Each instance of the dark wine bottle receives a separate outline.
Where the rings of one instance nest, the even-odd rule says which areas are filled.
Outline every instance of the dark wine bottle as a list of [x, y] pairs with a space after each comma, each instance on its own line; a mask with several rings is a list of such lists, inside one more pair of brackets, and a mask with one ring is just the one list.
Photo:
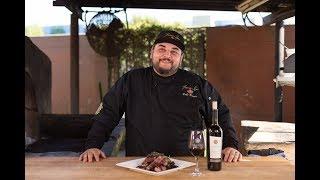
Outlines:
[[207, 129], [207, 155], [206, 153], [207, 159], [207, 165], [209, 170], [214, 171], [220, 171], [222, 166], [222, 144], [223, 132], [221, 128], [218, 123], [218, 116], [217, 101], [213, 101], [212, 104], [212, 123]]

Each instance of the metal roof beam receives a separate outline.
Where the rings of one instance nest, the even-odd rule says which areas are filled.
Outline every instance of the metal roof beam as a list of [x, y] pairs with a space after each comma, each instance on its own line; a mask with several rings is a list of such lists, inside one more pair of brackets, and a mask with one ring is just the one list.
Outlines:
[[55, 0], [57, 1], [53, 1], [53, 6], [64, 6], [68, 9], [73, 13], [77, 15], [79, 19], [81, 19], [83, 21], [82, 17], [82, 13], [84, 12], [81, 8], [81, 7], [78, 3], [78, 1], [64, 0]]
[[295, 9], [289, 9], [283, 10], [282, 8], [281, 10], [274, 12], [271, 14], [263, 18], [263, 25], [269, 25], [274, 23], [279, 22], [288, 18], [295, 16]]
[[[240, 1], [234, 0], [200, 0], [196, 1], [192, 0], [180, 0], [176, 1], [162, 0], [155, 1], [145, 0], [136, 1], [120, 0], [97, 1], [92, 0], [88, 1], [78, 0], [77, 3], [80, 7], [103, 7], [126, 8], [136, 8], [159, 9], [173, 9], [196, 10], [209, 10], [232, 11], [237, 11], [236, 6]], [[53, 4], [55, 6], [65, 6], [70, 4], [71, 0], [55, 0]]]

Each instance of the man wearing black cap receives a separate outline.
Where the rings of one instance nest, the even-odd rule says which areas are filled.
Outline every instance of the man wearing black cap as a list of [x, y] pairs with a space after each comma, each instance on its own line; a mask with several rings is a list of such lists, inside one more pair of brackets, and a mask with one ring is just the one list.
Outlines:
[[188, 149], [188, 139], [189, 133], [192, 128], [203, 128], [203, 121], [208, 126], [212, 116], [211, 105], [212, 101], [218, 101], [219, 117], [219, 124], [223, 130], [223, 145], [224, 160], [230, 162], [236, 162], [240, 160], [242, 156], [238, 149], [238, 142], [235, 131], [230, 116], [229, 110], [222, 100], [220, 95], [210, 83], [196, 74], [178, 68], [181, 64], [185, 47], [183, 37], [178, 33], [174, 31], [162, 31], [157, 37], [150, 52], [150, 58], [152, 63], [152, 67], [142, 68], [129, 71], [121, 77], [104, 97], [103, 102], [103, 107], [97, 115], [93, 117], [94, 122], [89, 132], [85, 147], [86, 151], [80, 155], [79, 160], [86, 162], [99, 161], [100, 157], [106, 158], [105, 154], [100, 150], [104, 143], [118, 123], [124, 112], [125, 116], [126, 137], [125, 140], [126, 156], [145, 156], [153, 151], [163, 153], [168, 156], [186, 156], [191, 155]]
[[174, 31], [162, 31], [157, 37], [151, 50], [150, 54], [153, 66], [154, 71], [159, 75], [165, 77], [171, 76], [171, 75], [175, 74], [178, 70], [183, 58], [183, 52], [185, 48], [184, 45], [184, 40], [182, 36], [176, 32]]

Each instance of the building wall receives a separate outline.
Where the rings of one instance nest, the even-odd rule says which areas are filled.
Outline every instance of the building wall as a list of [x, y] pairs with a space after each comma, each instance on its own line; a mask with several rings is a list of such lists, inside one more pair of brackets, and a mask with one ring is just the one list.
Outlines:
[[[225, 102], [230, 108], [232, 117], [238, 133], [240, 133], [240, 120], [260, 120], [273, 121], [274, 113], [274, 84], [273, 79], [275, 60], [274, 50], [275, 46], [275, 33], [274, 26], [268, 27], [250, 27], [248, 31], [241, 27], [216, 27], [207, 29], [207, 48], [206, 55], [208, 80], [217, 88]], [[70, 43], [69, 36], [53, 36], [51, 37], [32, 37], [31, 39], [44, 53], [48, 55], [52, 62], [52, 112], [65, 114], [70, 113]], [[106, 58], [94, 52], [90, 46], [85, 36], [80, 36], [80, 113], [94, 113], [100, 102], [98, 84], [100, 80], [102, 84], [104, 94], [107, 87], [107, 64]], [[295, 122], [295, 87], [283, 87], [283, 117], [285, 122]], [[285, 45], [290, 48], [295, 48], [295, 30], [294, 26], [287, 26], [285, 34]]]
[[[39, 47], [50, 59], [52, 62], [52, 113], [63, 114], [71, 113], [70, 96], [70, 36], [51, 36], [49, 37], [32, 37], [31, 39], [35, 45]], [[81, 114], [94, 113], [98, 107], [100, 102], [99, 87], [99, 81], [102, 85], [103, 93], [106, 93], [107, 83], [107, 63], [106, 58], [94, 52], [94, 51], [90, 46], [85, 36], [81, 35], [79, 38], [79, 67], [80, 74], [79, 79], [79, 89], [80, 100], [79, 102], [80, 106], [79, 111]]]
[[[275, 26], [263, 27], [250, 27], [248, 31], [238, 25], [234, 27], [219, 27], [207, 29], [207, 49], [206, 53], [207, 69], [207, 76], [209, 81], [217, 88], [226, 104], [229, 106], [239, 137], [240, 135], [240, 124], [241, 120], [257, 120], [274, 121], [274, 84], [273, 80], [274, 76], [275, 58]], [[283, 88], [283, 120], [286, 122], [295, 122], [295, 88], [287, 86]], [[295, 48], [295, 26], [286, 26], [285, 31], [285, 45], [289, 48]]]

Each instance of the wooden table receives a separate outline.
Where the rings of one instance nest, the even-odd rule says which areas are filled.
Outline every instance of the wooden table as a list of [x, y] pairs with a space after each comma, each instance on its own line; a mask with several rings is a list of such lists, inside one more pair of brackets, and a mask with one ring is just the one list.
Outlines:
[[[78, 180], [83, 179], [87, 180], [106, 179], [115, 179], [119, 180], [128, 179], [184, 179], [210, 179], [219, 180], [223, 179], [228, 180], [237, 180], [241, 179], [248, 180], [287, 180], [291, 180], [295, 179], [295, 170], [294, 165], [287, 160], [279, 157], [243, 157], [244, 161], [236, 163], [223, 163], [221, 171], [216, 172], [207, 170], [206, 165], [206, 159], [201, 157], [199, 162], [200, 170], [203, 174], [201, 177], [192, 177], [190, 174], [193, 170], [195, 166], [187, 168], [161, 176], [153, 176], [130, 170], [121, 167], [115, 166], [115, 164], [121, 162], [138, 158], [141, 157], [110, 157], [99, 162], [89, 163], [80, 162], [77, 157], [25, 157], [25, 179], [29, 180], [38, 179], [63, 179]], [[177, 159], [194, 162], [194, 157], [174, 157]]]

